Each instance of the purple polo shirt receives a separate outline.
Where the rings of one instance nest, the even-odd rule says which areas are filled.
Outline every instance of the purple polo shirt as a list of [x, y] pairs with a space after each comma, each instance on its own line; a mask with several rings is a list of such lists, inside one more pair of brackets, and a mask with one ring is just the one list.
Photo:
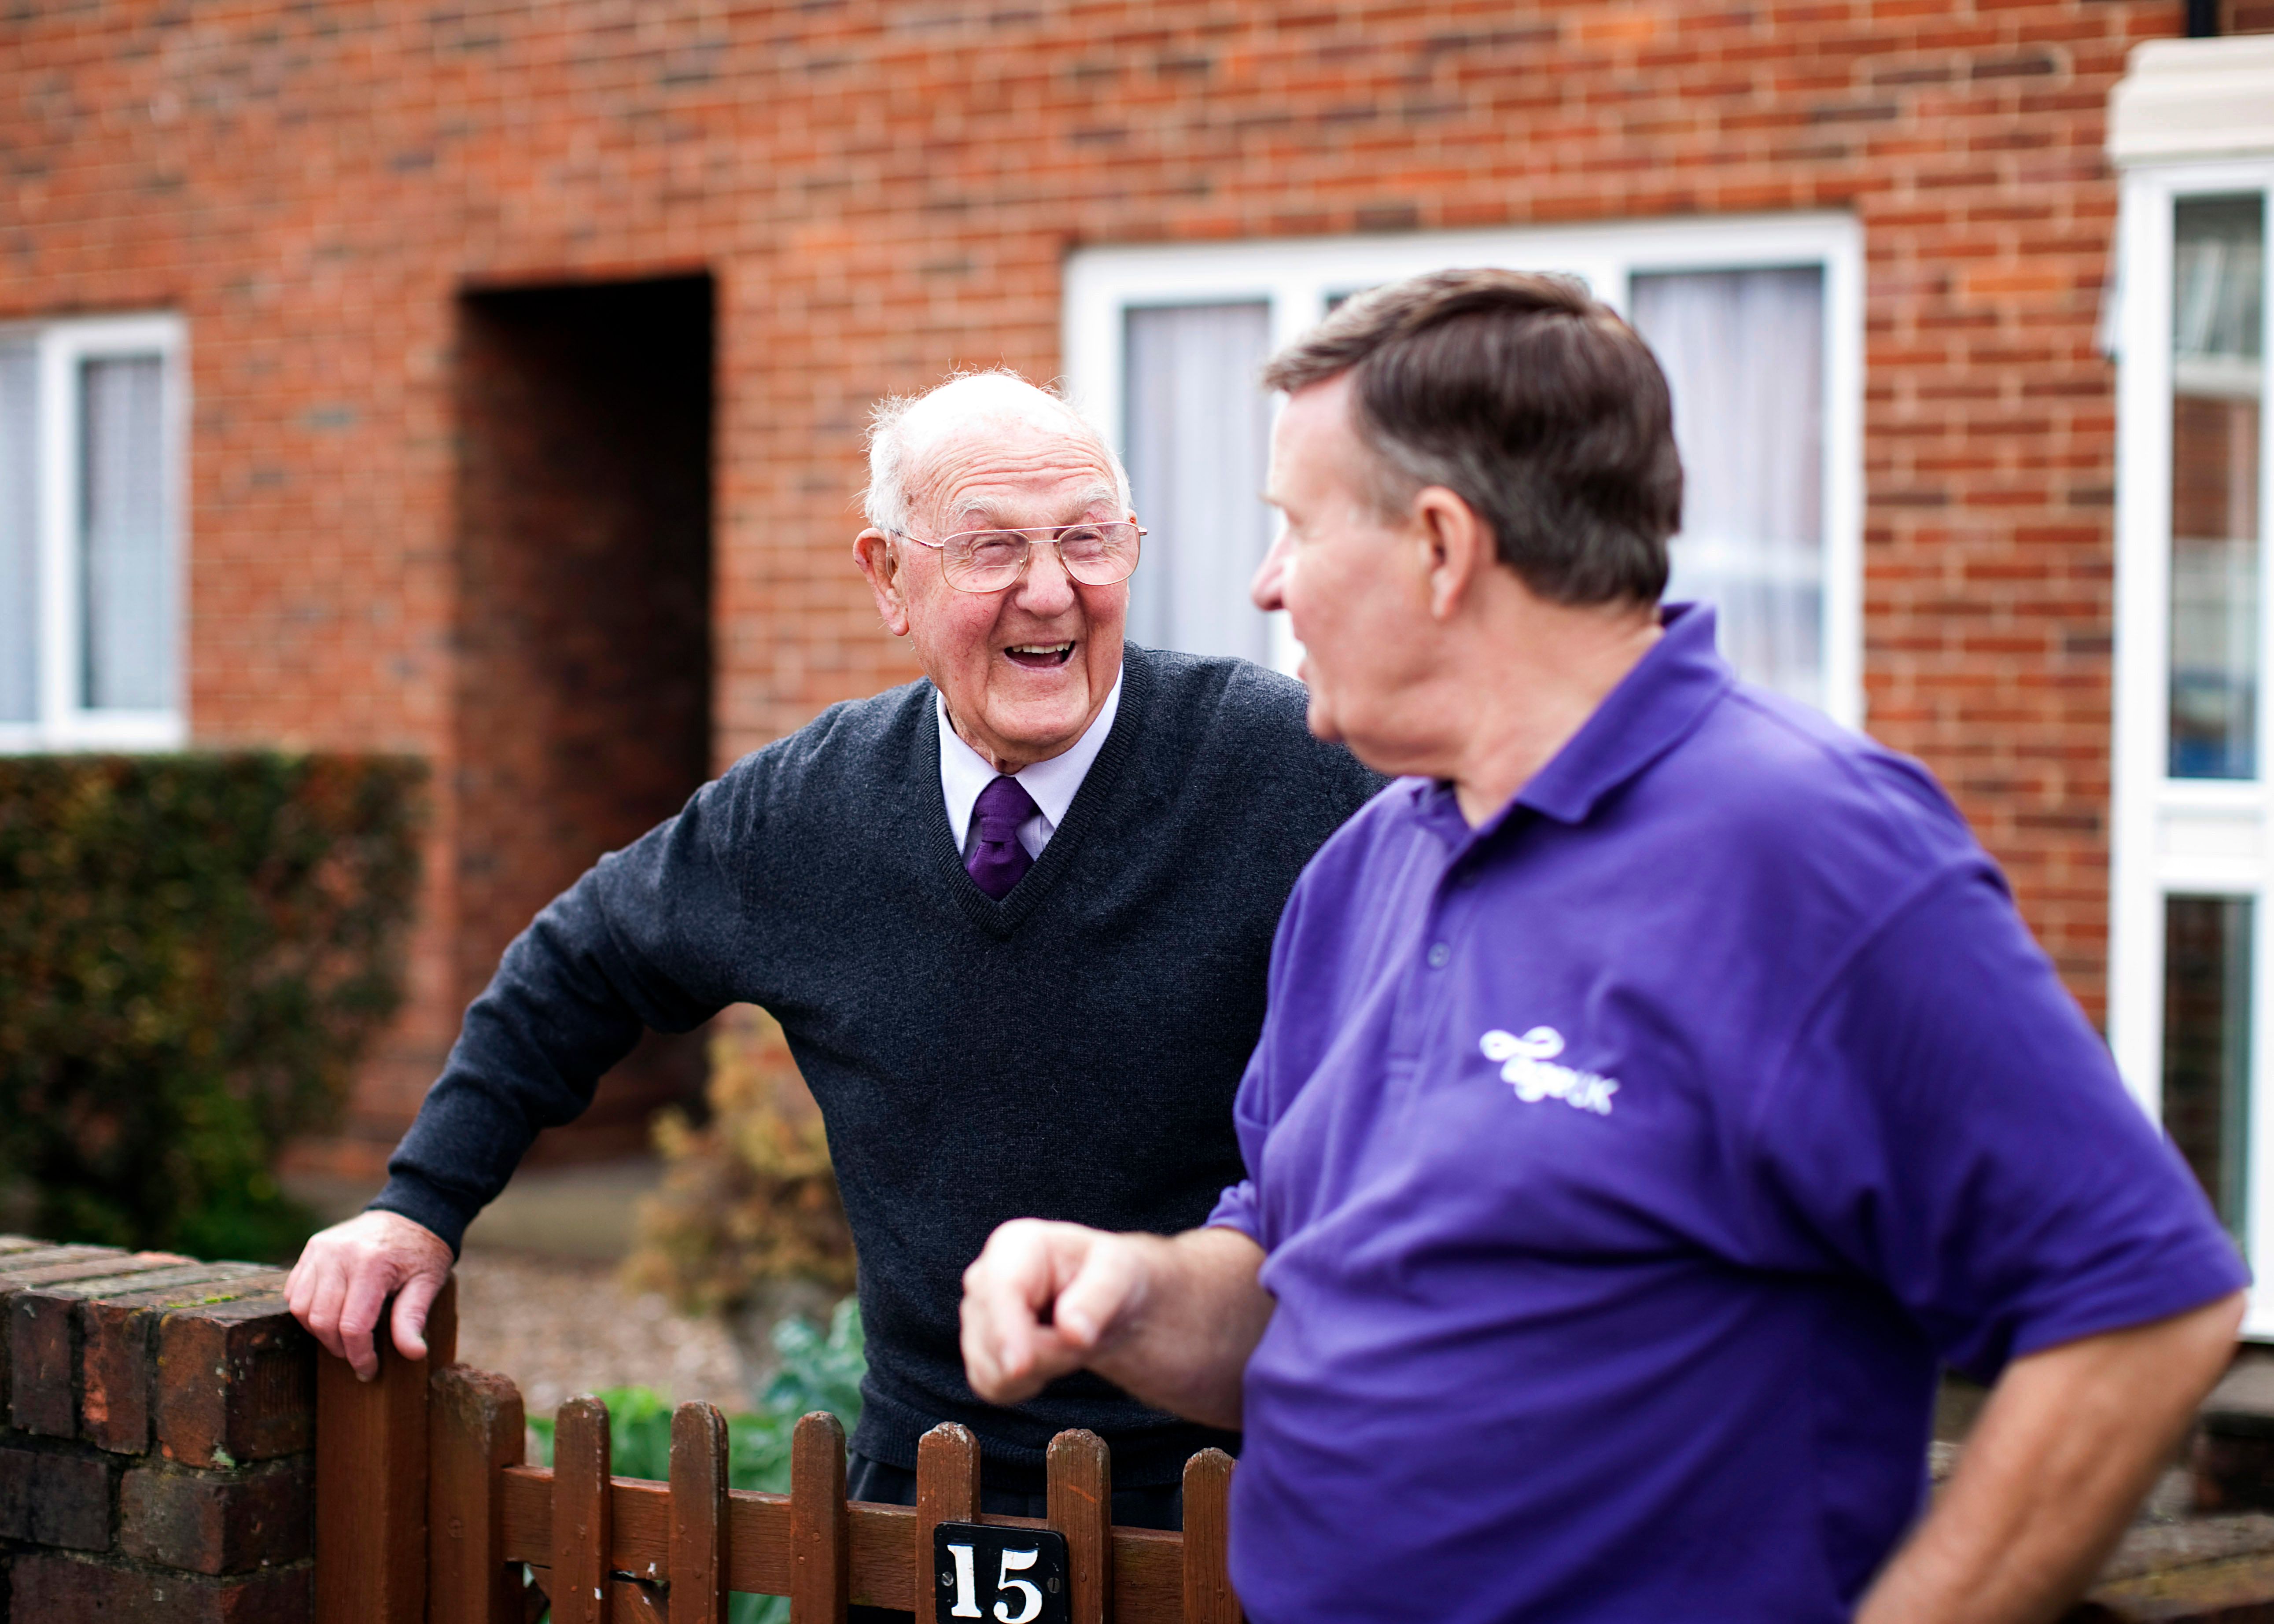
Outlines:
[[1671, 609], [1666, 635], [1506, 809], [1472, 831], [1445, 787], [1411, 779], [1389, 786], [1318, 852], [1290, 899], [1273, 951], [1267, 1023], [1236, 1103], [1249, 1181], [1228, 1191], [1210, 1220], [1257, 1239], [1277, 1309], [1246, 1374], [1246, 1446], [1233, 1492], [1232, 1575], [1261, 1623], [1842, 1620], [1919, 1510], [1939, 1362], [1988, 1380], [2016, 1355], [2202, 1305], [2244, 1284], [2245, 1270], [2185, 1168], [2121, 1086], [2106, 1051], [2015, 914], [1999, 872], [1923, 768], [1734, 675], [1715, 653], [1710, 610]]

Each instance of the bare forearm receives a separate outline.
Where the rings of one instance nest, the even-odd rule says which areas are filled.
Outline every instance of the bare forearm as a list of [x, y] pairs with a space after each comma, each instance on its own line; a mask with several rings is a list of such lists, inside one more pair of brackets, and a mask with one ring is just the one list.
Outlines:
[[1104, 1342], [1091, 1366], [1142, 1401], [1190, 1419], [1236, 1430], [1240, 1425], [1242, 1380], [1246, 1363], [1269, 1322], [1274, 1304], [1256, 1278], [1264, 1254], [1251, 1239], [1229, 1229], [1202, 1229], [1172, 1237], [1126, 1237], [1144, 1252], [1144, 1286], [1129, 1318]]
[[2230, 1357], [2243, 1300], [2238, 1296], [2169, 1320], [2066, 1344], [2017, 1360], [1999, 1380], [1939, 1504], [1874, 1586], [1857, 1615], [1858, 1624], [2022, 1624], [2052, 1617], [2087, 1584]]

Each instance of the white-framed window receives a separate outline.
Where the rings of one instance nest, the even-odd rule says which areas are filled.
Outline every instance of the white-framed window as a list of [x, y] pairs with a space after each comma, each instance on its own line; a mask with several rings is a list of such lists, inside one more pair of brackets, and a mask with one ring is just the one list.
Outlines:
[[1069, 388], [1117, 443], [1129, 465], [1136, 510], [1151, 532], [1132, 591], [1130, 635], [1137, 643], [1246, 657], [1291, 669], [1297, 651], [1283, 615], [1262, 616], [1247, 603], [1246, 583], [1272, 539], [1275, 520], [1262, 500], [1272, 407], [1255, 382], [1261, 364], [1353, 291], [1431, 269], [1483, 265], [1575, 274], [1642, 331], [1668, 373], [1686, 475], [1684, 532], [1675, 540], [1670, 598], [1714, 601], [1725, 650], [1743, 673], [1817, 704], [1850, 726], [1861, 722], [1861, 237], [1852, 216], [1814, 213], [1495, 231], [1085, 249], [1071, 256], [1065, 273], [1064, 342]]
[[[2274, 794], [2270, 794], [2265, 674], [2274, 653], [2265, 548], [2274, 528], [2274, 423], [2267, 412], [2266, 313], [2274, 301], [2267, 246], [2274, 205], [2274, 154], [2258, 160], [2153, 163], [2126, 173], [2120, 226], [2118, 560], [2109, 1026], [2112, 1046], [2132, 1089], [2195, 1171], [2231, 1233], [2254, 1259], [2274, 1257], [2274, 1120], [2259, 1080], [2270, 1076], [2274, 947], [2266, 936], [2267, 896], [2274, 887]], [[2245, 1332], [2274, 1338], [2274, 1295], [2255, 1289]]]
[[184, 742], [184, 661], [185, 335], [179, 318], [157, 314], [0, 326], [0, 750], [167, 748]]

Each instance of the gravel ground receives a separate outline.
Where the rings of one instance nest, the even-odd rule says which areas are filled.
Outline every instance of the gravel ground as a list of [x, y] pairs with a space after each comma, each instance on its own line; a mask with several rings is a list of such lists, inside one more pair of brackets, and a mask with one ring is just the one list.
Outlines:
[[468, 1247], [459, 1265], [459, 1360], [508, 1376], [520, 1387], [528, 1415], [549, 1415], [568, 1397], [611, 1387], [647, 1386], [678, 1402], [708, 1400], [731, 1414], [748, 1409], [729, 1340], [717, 1321], [678, 1316], [659, 1296], [630, 1294], [620, 1288], [614, 1263], [489, 1248]]

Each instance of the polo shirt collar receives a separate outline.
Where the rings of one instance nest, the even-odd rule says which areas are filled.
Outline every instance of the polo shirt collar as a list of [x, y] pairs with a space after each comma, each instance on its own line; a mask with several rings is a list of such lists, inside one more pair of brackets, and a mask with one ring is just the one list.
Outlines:
[[[1714, 609], [1706, 604], [1662, 605], [1663, 635], [1621, 680], [1562, 748], [1521, 788], [1507, 805], [1472, 831], [1479, 841], [1489, 836], [1521, 808], [1559, 823], [1575, 825], [1585, 822], [1601, 800], [1636, 777], [1687, 735], [1736, 680], [1716, 649]], [[1429, 786], [1447, 807], [1453, 806], [1449, 786]]]

